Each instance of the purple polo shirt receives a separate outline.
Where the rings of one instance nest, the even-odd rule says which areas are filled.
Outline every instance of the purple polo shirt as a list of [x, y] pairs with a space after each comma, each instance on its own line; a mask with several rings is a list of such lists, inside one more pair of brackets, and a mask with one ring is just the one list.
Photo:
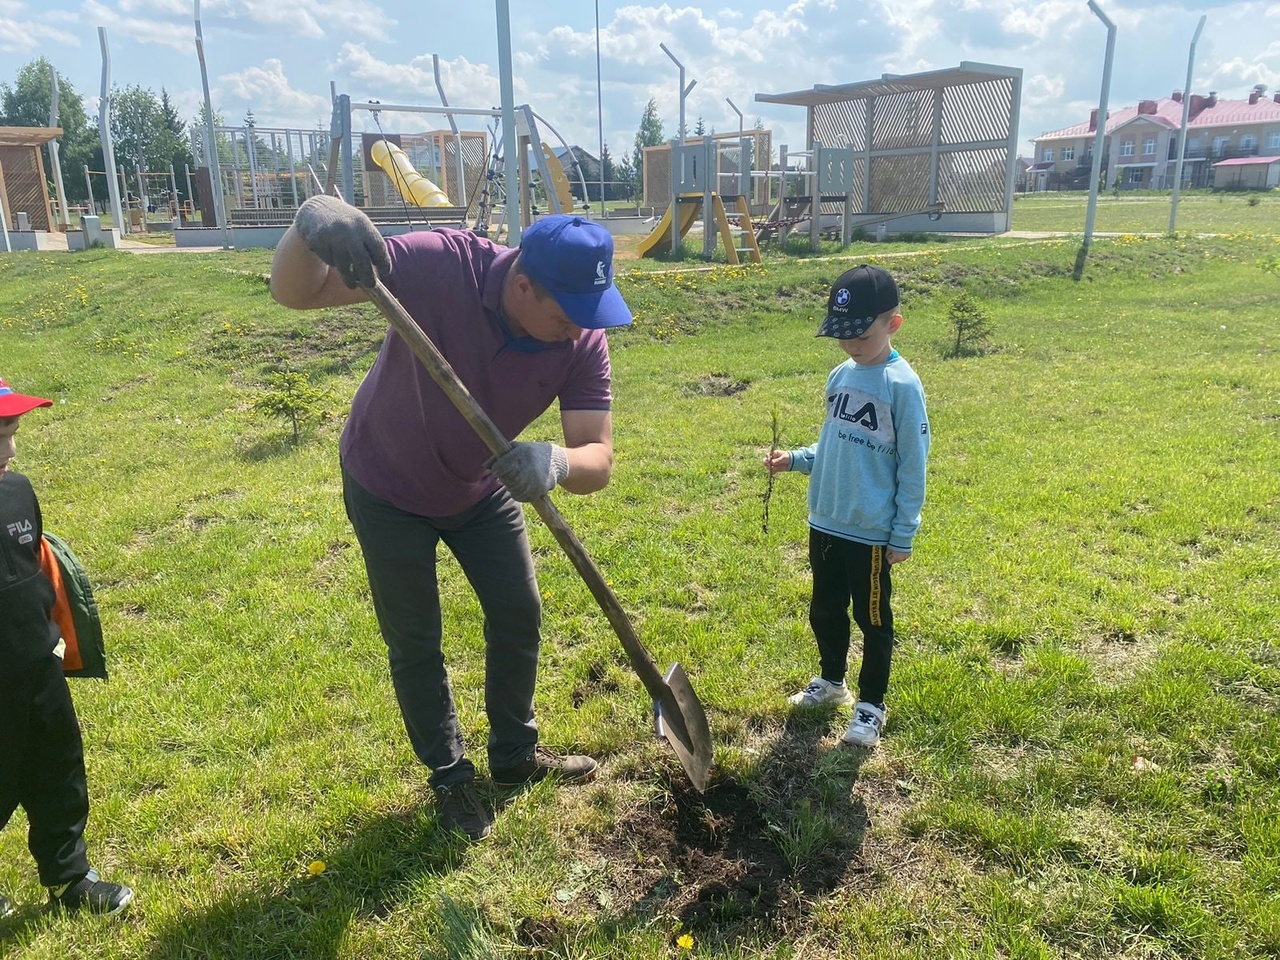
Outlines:
[[[611, 370], [604, 330], [586, 330], [579, 340], [549, 344], [512, 334], [499, 306], [503, 282], [518, 253], [465, 231], [440, 229], [391, 237], [387, 242], [393, 268], [384, 283], [442, 353], [476, 400], [506, 437], [514, 439], [558, 398], [561, 410], [609, 410], [611, 406]], [[359, 484], [374, 495], [417, 515], [441, 517], [463, 512], [500, 485], [484, 466], [491, 453], [398, 334], [390, 330], [374, 363], [358, 389], [339, 446], [343, 465]]]

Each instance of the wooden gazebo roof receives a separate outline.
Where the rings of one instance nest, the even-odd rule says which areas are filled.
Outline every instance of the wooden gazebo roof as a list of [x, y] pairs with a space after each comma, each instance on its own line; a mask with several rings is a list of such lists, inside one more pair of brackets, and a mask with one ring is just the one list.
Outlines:
[[62, 128], [0, 126], [0, 147], [39, 147], [50, 141], [61, 137], [63, 133]]

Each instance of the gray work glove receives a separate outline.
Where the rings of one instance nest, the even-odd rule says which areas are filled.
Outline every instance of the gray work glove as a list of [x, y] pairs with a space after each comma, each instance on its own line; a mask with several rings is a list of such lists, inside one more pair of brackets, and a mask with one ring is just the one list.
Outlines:
[[490, 460], [488, 465], [494, 474], [500, 479], [514, 499], [521, 502], [530, 502], [547, 493], [566, 478], [569, 472], [567, 453], [564, 448], [547, 442], [515, 442], [508, 451]]
[[348, 288], [373, 287], [379, 273], [385, 275], [391, 272], [391, 262], [384, 240], [372, 222], [362, 211], [334, 196], [316, 195], [308, 199], [299, 207], [294, 220], [294, 227], [309, 250], [327, 264], [338, 270]]

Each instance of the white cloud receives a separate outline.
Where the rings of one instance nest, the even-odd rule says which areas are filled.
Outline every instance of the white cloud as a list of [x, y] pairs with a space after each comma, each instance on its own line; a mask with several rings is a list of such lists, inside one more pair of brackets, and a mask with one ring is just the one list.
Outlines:
[[183, 53], [194, 53], [194, 20], [183, 23], [123, 15], [113, 8], [95, 0], [85, 0], [83, 7], [83, 21], [105, 29], [109, 45], [115, 41], [124, 38], [143, 44], [154, 44]]
[[1251, 87], [1255, 84], [1262, 83], [1270, 88], [1280, 82], [1280, 68], [1273, 64], [1264, 63], [1261, 59], [1247, 61], [1241, 57], [1236, 57], [1218, 65], [1210, 82], [1221, 88], [1238, 87]]
[[0, 0], [0, 54], [30, 55], [39, 53], [47, 45], [69, 44], [78, 46], [79, 40], [72, 30], [59, 28], [58, 24], [75, 24], [77, 20], [61, 11], [47, 11], [38, 15], [22, 0]]
[[1072, 22], [1079, 19], [1079, 3], [1072, 0], [1048, 0], [1031, 6], [1011, 5], [1006, 8], [1001, 20], [1004, 29], [1014, 36], [1021, 35], [1040, 42], [1052, 36], [1061, 39], [1063, 32], [1072, 29]]
[[209, 9], [219, 19], [234, 24], [246, 22], [255, 26], [263, 26], [310, 39], [356, 37], [379, 41], [389, 41], [394, 39], [398, 22], [387, 14], [383, 8], [366, 0], [272, 0], [264, 3], [259, 0], [215, 0]]
[[215, 111], [224, 112], [224, 121], [237, 122], [227, 115], [219, 105], [232, 101], [243, 105], [245, 109], [252, 109], [259, 122], [265, 125], [275, 125], [274, 117], [311, 117], [330, 113], [329, 98], [293, 89], [280, 60], [268, 59], [259, 67], [252, 67], [237, 73], [220, 75], [211, 94]]
[[[362, 99], [373, 97], [386, 101], [395, 99], [403, 103], [419, 105], [440, 105], [440, 99], [435, 82], [432, 59], [427, 56], [415, 58], [407, 63], [391, 63], [375, 57], [364, 44], [347, 43], [342, 45], [339, 56], [333, 66], [338, 73], [356, 82], [348, 93]], [[499, 81], [487, 65], [475, 65], [462, 57], [454, 60], [440, 60], [441, 84], [451, 105], [462, 107], [490, 107], [497, 103], [499, 96]]]

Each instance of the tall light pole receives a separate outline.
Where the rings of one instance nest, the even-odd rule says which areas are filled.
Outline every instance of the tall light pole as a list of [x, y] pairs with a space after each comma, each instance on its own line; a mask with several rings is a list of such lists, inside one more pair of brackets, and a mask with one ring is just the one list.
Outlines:
[[726, 102], [738, 116], [739, 144], [739, 192], [744, 195], [749, 195], [749, 187], [745, 160], [744, 129], [743, 115], [730, 98], [726, 98]]
[[686, 87], [685, 82], [685, 67], [671, 52], [664, 43], [660, 43], [660, 47], [667, 56], [677, 65], [679, 72], [679, 119], [678, 138], [681, 145], [685, 143], [685, 101], [688, 94], [696, 84], [696, 80], [690, 81]]
[[[60, 213], [65, 230], [71, 228], [69, 210], [66, 198], [60, 161], [58, 139], [54, 138], [48, 145], [53, 176]], [[50, 63], [51, 94], [50, 127], [55, 128], [59, 127], [59, 87], [56, 69]]]
[[[513, 80], [509, 4], [508, 0], [495, 0], [496, 10], [503, 139], [504, 175], [506, 198], [504, 210], [507, 221], [507, 245], [518, 246], [521, 234], [519, 192], [519, 165], [524, 161], [520, 156], [515, 124]], [[540, 149], [540, 145], [534, 145], [534, 149]]]
[[99, 27], [98, 32], [102, 57], [102, 75], [98, 122], [100, 138], [103, 151], [104, 165], [114, 223], [121, 238], [128, 234], [128, 225], [122, 212], [119, 187], [116, 178], [116, 170], [112, 137], [110, 127], [110, 57], [105, 28]]
[[222, 232], [224, 250], [231, 248], [226, 212], [223, 201], [220, 169], [216, 139], [214, 115], [212, 108], [203, 45], [202, 31], [200, 17], [200, 0], [195, 0], [194, 14], [196, 47], [201, 74], [206, 118], [204, 137], [206, 142], [205, 153], [209, 166], [211, 186], [211, 201]]
[[[683, 150], [672, 150], [671, 175], [671, 249], [673, 253], [677, 252], [679, 243], [678, 216], [677, 208], [679, 187], [683, 179]], [[678, 145], [683, 148], [685, 141], [685, 101], [688, 94], [696, 84], [696, 79], [685, 85], [685, 67], [671, 52], [664, 43], [660, 43], [660, 49], [677, 65], [679, 72], [679, 112]]]
[[1107, 111], [1116, 33], [1116, 26], [1105, 14], [1094, 0], [1088, 0], [1088, 6], [1107, 28], [1107, 34], [1101, 90], [1097, 116], [1095, 140], [1091, 172], [1091, 187], [1087, 210], [1084, 239], [1080, 261], [1077, 265], [1078, 271], [1083, 268], [1083, 258], [1087, 255], [1092, 239], [1096, 210], [1103, 148], [1105, 143]]
[[597, 84], [597, 102], [599, 145], [599, 153], [600, 209], [602, 218], [606, 217], [605, 198], [605, 172], [603, 164], [604, 158], [603, 119], [602, 106], [601, 63], [600, 40], [599, 7], [599, 0], [595, 0], [595, 28], [596, 50]]
[[1189, 102], [1191, 94], [1192, 78], [1196, 47], [1207, 18], [1202, 14], [1190, 45], [1186, 78], [1183, 95], [1181, 125], [1180, 129], [1178, 154], [1175, 172], [1175, 181], [1173, 186], [1169, 227], [1169, 233], [1175, 232], [1183, 171], [1189, 115]]

